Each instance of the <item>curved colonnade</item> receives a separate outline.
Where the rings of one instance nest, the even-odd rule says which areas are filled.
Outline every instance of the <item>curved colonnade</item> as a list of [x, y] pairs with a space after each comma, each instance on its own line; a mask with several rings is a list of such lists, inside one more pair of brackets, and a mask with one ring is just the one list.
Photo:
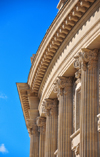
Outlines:
[[[58, 7], [60, 9], [56, 17], [52, 23], [42, 41], [38, 50], [36, 54], [31, 57], [32, 66], [31, 67], [27, 83], [17, 83], [17, 87], [23, 111], [26, 124], [30, 137], [30, 157], [51, 157], [55, 156], [62, 157], [75, 157], [100, 157], [100, 119], [100, 114], [99, 116], [100, 110], [100, 95], [100, 78], [100, 19], [100, 0], [72, 0], [64, 1], [60, 0]], [[62, 4], [64, 6], [61, 8]]]

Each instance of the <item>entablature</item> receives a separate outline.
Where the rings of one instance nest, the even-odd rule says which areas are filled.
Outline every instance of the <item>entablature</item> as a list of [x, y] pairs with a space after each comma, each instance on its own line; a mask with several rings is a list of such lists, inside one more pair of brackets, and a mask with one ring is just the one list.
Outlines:
[[[54, 86], [53, 84], [55, 80], [58, 76], [74, 76], [75, 72], [73, 65], [75, 59], [74, 56], [78, 54], [78, 52], [82, 51], [82, 48], [86, 48], [93, 49], [98, 48], [100, 49], [99, 41], [100, 37], [100, 17], [99, 19], [100, 13], [100, 9], [98, 9], [99, 5], [98, 7], [98, 0], [96, 4], [95, 2], [94, 4], [90, 9], [77, 24], [73, 29], [74, 30], [75, 28], [75, 32], [76, 34], [71, 38], [70, 35], [70, 33], [68, 36], [62, 44], [52, 60], [46, 72], [40, 87], [39, 92], [38, 94], [41, 99], [40, 98], [39, 110], [41, 113], [40, 108], [42, 107], [40, 107], [42, 103], [45, 98], [56, 98], [56, 95], [52, 94], [52, 93]], [[82, 26], [81, 24], [84, 20], [84, 18], [86, 18], [86, 22], [82, 23]], [[93, 10], [94, 14], [90, 14]], [[72, 39], [69, 42], [68, 40], [70, 38]], [[78, 29], [78, 32], [76, 33], [76, 29]], [[77, 26], [81, 25], [81, 27], [79, 27]], [[53, 96], [55, 97], [52, 97]]]
[[26, 122], [26, 119], [29, 119], [29, 112], [28, 111], [30, 108], [29, 104], [27, 90], [28, 92], [30, 88], [29, 87], [27, 83], [16, 83], [19, 95], [19, 96], [21, 103], [22, 108], [25, 120]]
[[29, 128], [30, 124], [29, 126], [30, 123], [28, 122], [32, 122], [33, 125], [33, 122], [36, 126], [35, 121], [36, 114], [37, 116], [39, 112], [38, 111], [39, 98], [38, 98], [37, 94], [32, 91], [27, 83], [16, 83], [20, 99], [23, 112], [27, 128], [29, 129], [30, 127]]
[[34, 92], [38, 93], [41, 83], [48, 68], [48, 67], [50, 64], [57, 51], [61, 45], [62, 43], [69, 34], [70, 32], [74, 33], [72, 31], [74, 27], [81, 18], [87, 11], [91, 6], [93, 4], [94, 0], [81, 0], [83, 1], [75, 0], [71, 0], [66, 2], [64, 6], [59, 12], [48, 30], [37, 52], [33, 63], [29, 74], [28, 83]]

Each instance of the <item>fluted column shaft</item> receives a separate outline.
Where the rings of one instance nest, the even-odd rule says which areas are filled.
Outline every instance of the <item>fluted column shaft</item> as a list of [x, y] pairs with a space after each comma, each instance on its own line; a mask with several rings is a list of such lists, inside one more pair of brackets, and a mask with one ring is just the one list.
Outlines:
[[59, 100], [59, 110], [58, 127], [58, 156], [61, 157], [70, 157], [72, 156], [71, 145], [71, 141], [70, 136], [72, 133], [72, 112], [73, 114], [72, 109], [72, 78], [60, 77], [59, 77], [56, 82], [55, 85], [54, 92], [58, 92], [57, 93]]
[[34, 121], [29, 119], [28, 121], [27, 119], [27, 125], [30, 138], [30, 157], [38, 157], [39, 155], [39, 137], [38, 128], [35, 123]]
[[97, 101], [97, 52], [99, 51], [95, 50], [91, 51], [87, 49], [83, 49], [83, 52], [80, 53], [78, 59], [81, 71], [81, 83], [82, 81], [81, 88], [81, 96], [80, 119], [80, 156], [83, 157], [98, 157], [98, 153], [97, 138], [97, 121], [96, 119], [98, 106], [96, 105], [98, 104]]
[[57, 100], [47, 99], [45, 99], [45, 103], [46, 115], [46, 136], [45, 151], [45, 157], [54, 157], [54, 153], [57, 149], [57, 137], [58, 121], [57, 106]]
[[39, 157], [44, 157], [45, 155], [45, 136], [46, 122], [46, 118], [40, 117], [38, 117], [37, 120], [37, 124], [39, 128], [38, 128], [40, 133], [39, 144]]
[[30, 157], [38, 157], [39, 155], [38, 151], [39, 145], [38, 141], [39, 139], [38, 135], [34, 134], [31, 134], [30, 137]]

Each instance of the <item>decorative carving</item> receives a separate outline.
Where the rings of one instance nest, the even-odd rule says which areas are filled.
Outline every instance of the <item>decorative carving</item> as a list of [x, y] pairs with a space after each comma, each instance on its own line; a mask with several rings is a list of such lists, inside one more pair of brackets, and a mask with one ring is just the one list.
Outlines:
[[45, 99], [44, 104], [44, 105], [46, 112], [47, 117], [48, 116], [57, 114], [57, 99]]
[[72, 86], [72, 77], [58, 77], [54, 83], [54, 90], [53, 90], [55, 94], [56, 92], [59, 100], [59, 96], [61, 95], [62, 97], [63, 93], [66, 94], [70, 92], [71, 92], [70, 86]]
[[28, 130], [28, 131], [30, 135], [34, 134], [37, 135], [38, 133], [38, 129], [37, 125], [36, 125], [34, 120], [32, 119], [27, 119], [26, 123]]
[[44, 118], [45, 116], [46, 118], [46, 111], [44, 103], [45, 104], [44, 100], [41, 106], [41, 112]]
[[91, 50], [87, 49], [83, 48], [85, 49], [82, 49], [82, 54], [81, 55], [85, 62], [89, 62], [94, 60], [95, 62], [97, 59], [98, 53], [98, 49]]
[[39, 128], [39, 132], [42, 134], [45, 134], [46, 128], [46, 124], [45, 126], [37, 127]]
[[[83, 51], [79, 53], [78, 56], [75, 57], [74, 67], [77, 69], [80, 69], [80, 73], [82, 68], [85, 72], [87, 68], [90, 70], [97, 65], [98, 53], [98, 49], [91, 50], [87, 49], [86, 50], [85, 48], [81, 50]], [[78, 77], [78, 73], [76, 73], [75, 75], [76, 79]]]
[[40, 126], [44, 126], [46, 123], [46, 118], [42, 117], [37, 117], [36, 122], [37, 125]]
[[74, 64], [74, 68], [79, 69], [80, 69], [81, 65], [79, 60], [79, 56], [76, 56], [74, 57], [75, 59], [73, 66]]
[[75, 76], [78, 80], [81, 76], [81, 69], [80, 69], [75, 73]]
[[46, 125], [46, 118], [42, 117], [37, 117], [36, 121], [37, 127], [38, 125], [39, 132], [44, 133], [45, 133]]
[[28, 97], [33, 96], [33, 97], [37, 97], [38, 96], [37, 93], [33, 92], [33, 90], [31, 88], [27, 90], [27, 93]]
[[35, 123], [33, 119], [27, 119], [26, 124], [28, 128], [33, 128]]

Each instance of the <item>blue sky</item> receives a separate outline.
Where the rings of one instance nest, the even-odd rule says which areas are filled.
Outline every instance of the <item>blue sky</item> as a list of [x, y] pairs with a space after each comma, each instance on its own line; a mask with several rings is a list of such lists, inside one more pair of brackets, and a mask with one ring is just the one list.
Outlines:
[[29, 157], [29, 145], [30, 139], [27, 131], [21, 106], [16, 86], [16, 82], [27, 82], [29, 72], [31, 65], [30, 57], [35, 54], [37, 50], [39, 45], [51, 23], [55, 17], [58, 11], [56, 7], [59, 1], [60, 0], [4, 0], [0, 0], [0, 157]]

